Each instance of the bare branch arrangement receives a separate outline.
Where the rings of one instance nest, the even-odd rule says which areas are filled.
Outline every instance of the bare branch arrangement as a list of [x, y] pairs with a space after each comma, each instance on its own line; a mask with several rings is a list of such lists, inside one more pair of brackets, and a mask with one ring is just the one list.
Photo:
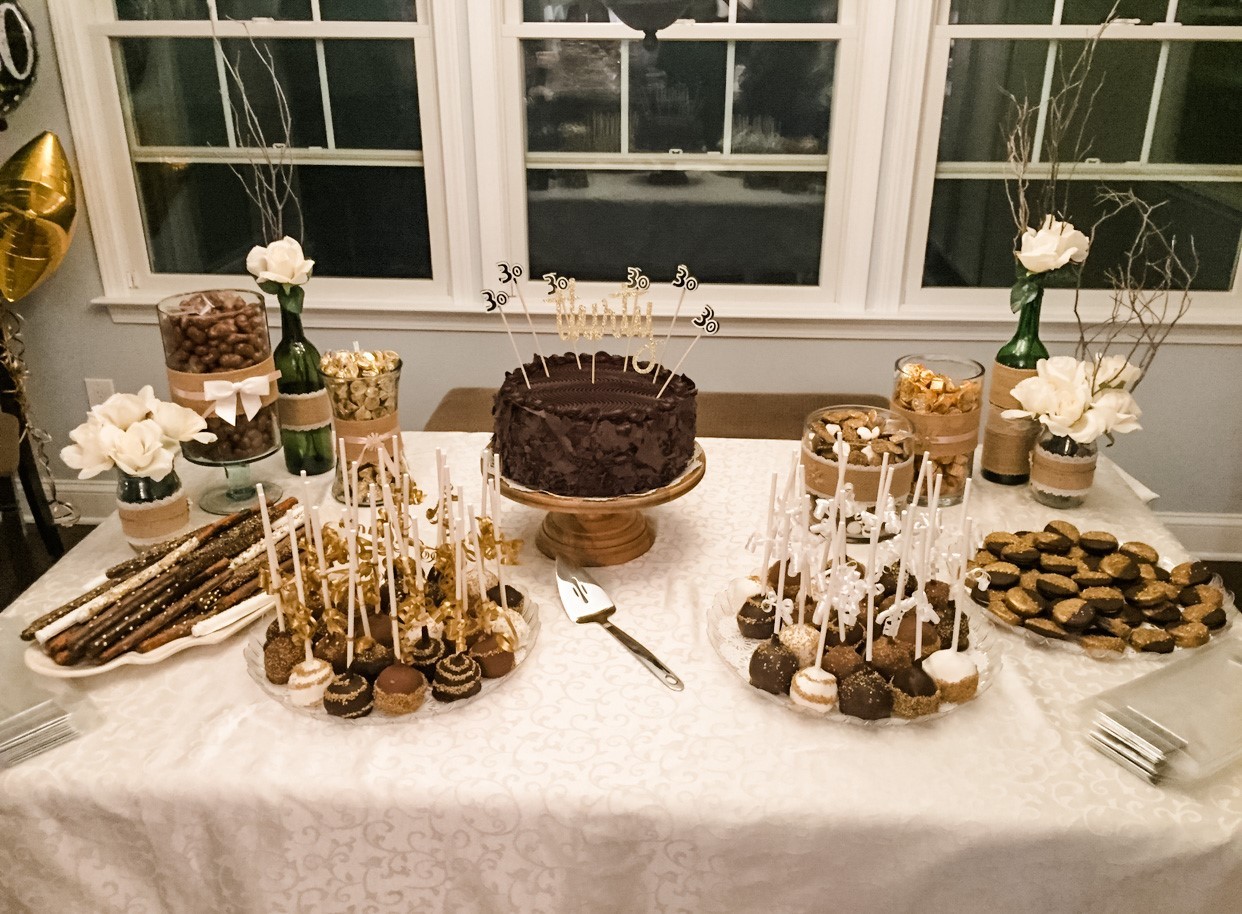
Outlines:
[[1103, 224], [1127, 212], [1135, 214], [1139, 222], [1134, 238], [1117, 265], [1105, 271], [1112, 290], [1112, 304], [1108, 314], [1098, 321], [1090, 321], [1084, 315], [1080, 300], [1081, 283], [1075, 295], [1074, 311], [1079, 337], [1074, 356], [1089, 363], [1095, 359], [1095, 371], [1099, 373], [1101, 360], [1110, 354], [1121, 355], [1141, 373], [1128, 387], [1132, 392], [1145, 375], [1159, 349], [1176, 325], [1188, 311], [1191, 303], [1190, 289], [1199, 268], [1199, 260], [1193, 238], [1179, 251], [1177, 238], [1155, 219], [1162, 204], [1149, 204], [1130, 191], [1118, 191], [1102, 188], [1096, 201], [1105, 210], [1091, 229], [1093, 239]]
[[278, 142], [269, 143], [242, 79], [240, 53], [231, 58], [222, 50], [221, 57], [230, 82], [240, 102], [240, 108], [231, 91], [228, 99], [239, 145], [259, 150], [260, 160], [240, 167], [229, 162], [229, 168], [242, 184], [248, 197], [260, 213], [264, 238], [270, 241], [290, 236], [302, 242], [303, 216], [300, 201], [294, 187], [295, 166], [292, 160], [292, 117], [285, 92], [278, 76], [271, 48], [261, 45], [246, 31], [250, 46], [270, 78], [276, 103], [280, 127]]

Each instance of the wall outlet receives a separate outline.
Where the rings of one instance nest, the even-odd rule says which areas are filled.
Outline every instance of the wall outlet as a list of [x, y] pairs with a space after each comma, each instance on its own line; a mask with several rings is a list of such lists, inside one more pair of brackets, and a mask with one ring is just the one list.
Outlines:
[[112, 379], [84, 378], [89, 406], [93, 407], [102, 403], [115, 393], [115, 387]]

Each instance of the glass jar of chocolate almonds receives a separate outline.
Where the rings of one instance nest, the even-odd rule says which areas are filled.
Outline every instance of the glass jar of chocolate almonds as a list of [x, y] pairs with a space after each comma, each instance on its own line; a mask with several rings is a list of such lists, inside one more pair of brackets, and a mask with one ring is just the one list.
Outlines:
[[186, 459], [197, 464], [216, 466], [249, 462], [272, 454], [280, 445], [276, 410], [278, 373], [273, 362], [263, 297], [255, 291], [223, 289], [197, 292], [169, 297], [158, 304], [159, 321], [172, 400], [205, 416], [208, 431], [217, 437], [212, 443], [186, 442], [181, 447]]
[[803, 429], [801, 457], [807, 491], [816, 497], [829, 498], [834, 496], [842, 466], [834, 448], [838, 439], [849, 448], [841, 479], [843, 485], [850, 485], [853, 496], [853, 512], [847, 521], [847, 535], [851, 541], [863, 541], [869, 532], [863, 522], [862, 512], [873, 512], [879, 496], [880, 472], [886, 456], [894, 474], [888, 493], [899, 511], [907, 505], [914, 478], [914, 430], [907, 420], [894, 411], [861, 405], [842, 405], [819, 409], [808, 415]]
[[400, 429], [398, 398], [402, 362], [397, 353], [390, 350], [363, 351], [357, 350], [333, 350], [323, 354], [320, 366], [335, 420], [337, 443], [342, 459], [338, 461], [333, 493], [338, 500], [345, 501], [345, 485], [348, 480], [355, 502], [369, 505], [369, 485], [381, 483], [380, 461], [384, 461], [390, 473], [405, 471], [399, 443]]
[[973, 468], [974, 452], [978, 441], [982, 411], [982, 386], [984, 367], [978, 362], [953, 355], [905, 355], [896, 361], [891, 408], [911, 423], [916, 435], [915, 468], [917, 473], [925, 452], [933, 463], [928, 472], [942, 474], [940, 506], [960, 504]]

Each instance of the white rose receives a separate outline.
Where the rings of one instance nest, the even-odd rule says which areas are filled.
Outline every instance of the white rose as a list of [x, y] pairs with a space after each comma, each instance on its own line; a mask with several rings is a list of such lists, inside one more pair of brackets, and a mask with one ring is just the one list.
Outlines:
[[1023, 267], [1032, 273], [1043, 273], [1058, 269], [1070, 262], [1081, 263], [1087, 257], [1090, 241], [1086, 235], [1075, 229], [1071, 223], [1059, 221], [1048, 215], [1039, 230], [1027, 229], [1021, 237], [1020, 248], [1016, 255]]
[[1131, 394], [1122, 389], [1106, 389], [1097, 394], [1093, 402], [1091, 412], [1100, 414], [1104, 424], [1104, 432], [1111, 434], [1123, 434], [1142, 429], [1138, 421], [1141, 416], [1141, 410]]
[[156, 481], [162, 480], [173, 468], [174, 452], [164, 444], [162, 428], [155, 420], [147, 419], [136, 423], [117, 435], [112, 445], [112, 458], [120, 469], [130, 475], [148, 477]]
[[298, 241], [287, 236], [282, 239], [271, 243], [268, 247], [254, 246], [247, 257], [247, 269], [260, 283], [271, 282], [283, 285], [301, 285], [309, 281], [315, 261], [306, 259]]
[[1094, 389], [1098, 391], [1108, 388], [1114, 388], [1124, 391], [1131, 390], [1141, 377], [1142, 373], [1141, 369], [1128, 362], [1124, 356], [1117, 355], [1111, 356], [1097, 356], [1095, 360], [1094, 381]]
[[87, 479], [112, 468], [114, 463], [110, 454], [112, 442], [120, 432], [113, 425], [105, 425], [93, 417], [70, 432], [70, 437], [74, 444], [67, 446], [61, 450], [60, 455], [63, 462], [71, 468], [79, 470], [78, 479]]
[[1108, 431], [1108, 418], [1103, 411], [1089, 408], [1067, 430], [1068, 437], [1081, 444], [1092, 443]]
[[1056, 357], [1038, 361], [1037, 376], [1020, 381], [1011, 391], [1023, 408], [1006, 410], [1001, 414], [1007, 419], [1030, 418], [1038, 420], [1055, 435], [1066, 436], [1081, 422], [1091, 402], [1091, 392], [1086, 373], [1086, 365], [1070, 357]]
[[90, 410], [90, 415], [103, 423], [113, 425], [123, 431], [135, 423], [147, 418], [155, 401], [152, 388], [148, 385], [143, 387], [137, 394], [120, 393], [114, 394], [105, 401]]
[[216, 435], [206, 431], [206, 422], [199, 414], [192, 410], [173, 403], [156, 401], [152, 410], [152, 418], [160, 427], [165, 439], [165, 443], [184, 442], [192, 440], [206, 444], [216, 440]]
[[1004, 411], [1004, 417], [1010, 419], [1033, 418], [1056, 409], [1058, 403], [1057, 388], [1047, 380], [1039, 377], [1032, 377], [1023, 380], [1012, 388], [1011, 394], [1022, 405], [1022, 409], [1012, 409]]

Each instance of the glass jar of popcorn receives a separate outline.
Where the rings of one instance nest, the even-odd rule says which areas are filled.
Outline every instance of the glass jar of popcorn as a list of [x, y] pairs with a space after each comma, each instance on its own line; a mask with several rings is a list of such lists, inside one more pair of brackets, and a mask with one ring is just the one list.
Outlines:
[[355, 503], [368, 505], [370, 485], [380, 486], [386, 474], [391, 480], [405, 470], [400, 449], [400, 424], [398, 406], [399, 385], [402, 363], [397, 353], [390, 350], [361, 351], [357, 350], [333, 350], [323, 354], [320, 366], [332, 408], [339, 456], [333, 494], [339, 500], [346, 501], [345, 485], [349, 484]]
[[[846, 533], [850, 541], [863, 541], [869, 537], [872, 523], [880, 523], [882, 539], [892, 534], [886, 525], [890, 508], [895, 514], [907, 505], [914, 478], [914, 430], [906, 419], [894, 411], [862, 405], [842, 405], [820, 409], [809, 414], [804, 424], [801, 453], [806, 488], [811, 495], [824, 499], [835, 498], [838, 482], [848, 487], [843, 498], [847, 513]], [[880, 475], [886, 457], [893, 476], [887, 492], [892, 501], [876, 508], [879, 499]], [[845, 453], [845, 464], [839, 458], [839, 453]]]
[[960, 504], [964, 494], [966, 481], [972, 473], [974, 453], [978, 441], [982, 411], [982, 388], [984, 369], [979, 362], [955, 356], [910, 354], [897, 359], [890, 407], [909, 421], [915, 432], [915, 472], [919, 470], [925, 452], [932, 462], [928, 474], [941, 473], [940, 506]]

